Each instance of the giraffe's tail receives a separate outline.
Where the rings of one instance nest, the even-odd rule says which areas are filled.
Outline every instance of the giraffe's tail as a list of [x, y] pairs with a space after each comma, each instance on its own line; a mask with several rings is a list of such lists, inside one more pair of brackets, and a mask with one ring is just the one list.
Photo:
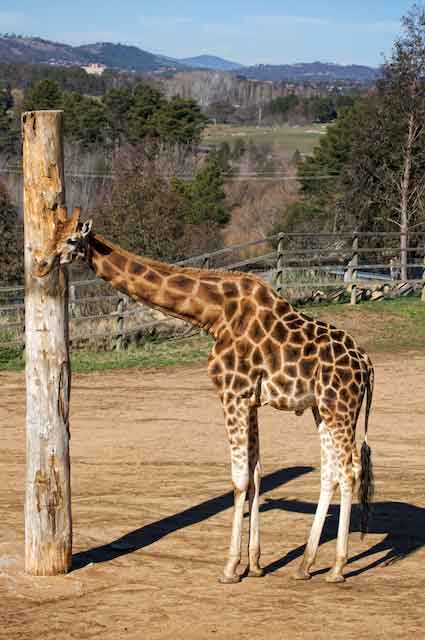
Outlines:
[[372, 459], [371, 450], [367, 441], [367, 436], [369, 416], [372, 401], [374, 382], [374, 372], [372, 364], [368, 359], [366, 391], [365, 429], [365, 437], [361, 449], [361, 465], [360, 480], [358, 492], [358, 497], [361, 510], [360, 529], [362, 540], [368, 529], [368, 523], [374, 492], [374, 481]]

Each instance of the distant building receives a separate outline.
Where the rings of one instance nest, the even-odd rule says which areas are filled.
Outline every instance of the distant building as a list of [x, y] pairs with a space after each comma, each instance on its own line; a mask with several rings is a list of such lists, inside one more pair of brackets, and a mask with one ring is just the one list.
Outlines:
[[86, 72], [88, 74], [94, 75], [98, 75], [98, 76], [102, 75], [106, 67], [105, 65], [98, 63], [92, 63], [90, 64], [82, 67]]

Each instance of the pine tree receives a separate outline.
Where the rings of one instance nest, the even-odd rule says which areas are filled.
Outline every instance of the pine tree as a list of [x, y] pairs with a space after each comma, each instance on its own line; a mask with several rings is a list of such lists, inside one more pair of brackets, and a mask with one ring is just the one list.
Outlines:
[[13, 118], [10, 110], [13, 105], [11, 98], [10, 90], [6, 89], [4, 91], [0, 91], [0, 153], [5, 161], [17, 154], [19, 147], [19, 131]]
[[218, 159], [214, 156], [208, 158], [203, 167], [197, 172], [193, 181], [186, 189], [186, 196], [189, 202], [187, 223], [198, 224], [210, 222], [223, 226], [229, 222], [230, 218], [230, 212], [226, 202], [226, 195], [224, 189], [224, 182], [222, 173]]
[[179, 97], [175, 97], [170, 101], [165, 103], [160, 110], [158, 110], [153, 119], [155, 128], [158, 135], [166, 141], [184, 144], [193, 144], [199, 141], [202, 130], [206, 126], [207, 119], [202, 112], [198, 104], [193, 100], [183, 99]]
[[61, 107], [64, 111], [64, 132], [65, 136], [68, 140], [76, 142], [80, 144], [82, 148], [89, 148], [95, 145], [105, 145], [107, 133], [107, 120], [104, 105], [98, 101], [84, 96], [76, 92], [64, 92], [62, 96]]
[[102, 101], [105, 107], [105, 115], [107, 120], [110, 140], [115, 144], [119, 143], [128, 138], [129, 134], [129, 120], [128, 115], [131, 111], [134, 105], [134, 96], [131, 88], [115, 88], [106, 92]]
[[57, 82], [49, 79], [44, 79], [34, 84], [26, 91], [22, 110], [27, 111], [49, 109], [57, 109], [61, 108], [62, 98], [62, 93]]
[[167, 104], [159, 91], [146, 84], [141, 83], [135, 86], [133, 94], [133, 104], [128, 114], [129, 122], [129, 134], [130, 140], [137, 143], [146, 137], [155, 137], [159, 136], [165, 138], [166, 136], [162, 135], [158, 129], [158, 125], [156, 117]]
[[23, 225], [21, 220], [19, 220], [17, 210], [12, 204], [9, 198], [6, 190], [2, 184], [0, 184], [0, 282], [4, 284], [20, 284], [23, 280]]

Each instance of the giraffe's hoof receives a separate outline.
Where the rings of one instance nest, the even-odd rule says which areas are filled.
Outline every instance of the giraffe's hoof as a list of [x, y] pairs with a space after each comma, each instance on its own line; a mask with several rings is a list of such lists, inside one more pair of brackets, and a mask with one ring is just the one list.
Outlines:
[[221, 584], [235, 584], [240, 582], [241, 581], [241, 577], [240, 576], [235, 574], [234, 576], [228, 576], [224, 575], [219, 577], [218, 582]]
[[345, 578], [344, 577], [341, 573], [335, 574], [331, 572], [326, 575], [325, 581], [329, 583], [340, 583], [345, 582]]
[[292, 575], [293, 579], [299, 581], [303, 581], [310, 580], [312, 576], [309, 572], [303, 569], [300, 568], [296, 570], [296, 572]]
[[264, 569], [261, 567], [256, 567], [258, 568], [250, 569], [248, 570], [247, 577], [252, 578], [260, 578], [264, 576], [265, 574]]

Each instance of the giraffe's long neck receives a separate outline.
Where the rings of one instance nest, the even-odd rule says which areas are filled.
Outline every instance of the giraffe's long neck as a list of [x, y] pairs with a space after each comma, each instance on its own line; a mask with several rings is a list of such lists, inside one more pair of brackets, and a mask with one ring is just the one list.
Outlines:
[[223, 314], [223, 294], [220, 287], [221, 277], [217, 274], [211, 274], [207, 271], [181, 268], [129, 253], [101, 236], [94, 233], [89, 240], [87, 259], [89, 264], [97, 276], [110, 283], [116, 288], [139, 302], [185, 320], [195, 325], [203, 327], [215, 336]]

